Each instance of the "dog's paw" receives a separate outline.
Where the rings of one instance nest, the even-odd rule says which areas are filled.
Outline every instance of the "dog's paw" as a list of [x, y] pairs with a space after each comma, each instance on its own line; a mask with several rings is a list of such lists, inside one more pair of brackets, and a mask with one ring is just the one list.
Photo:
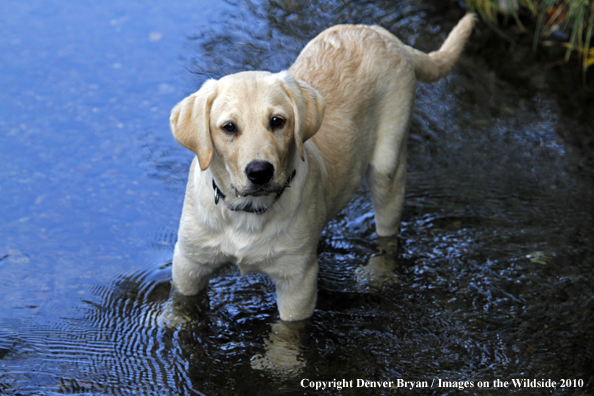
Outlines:
[[191, 319], [189, 315], [178, 308], [177, 310], [171, 302], [172, 301], [167, 301], [163, 310], [158, 317], [157, 322], [159, 326], [170, 329], [176, 329], [185, 324], [186, 323], [190, 322]]
[[385, 254], [371, 257], [367, 265], [355, 269], [355, 278], [359, 289], [366, 291], [380, 290], [385, 286], [390, 286], [399, 282], [398, 276], [394, 272], [397, 265], [395, 257], [390, 254]]
[[271, 333], [264, 341], [265, 347], [265, 351], [264, 355], [258, 354], [252, 357], [250, 362], [252, 369], [266, 371], [270, 373], [284, 377], [293, 377], [299, 374], [306, 366], [306, 362], [301, 355], [300, 350], [300, 334], [303, 332], [304, 324], [299, 322], [285, 322], [281, 321], [273, 324]]
[[206, 292], [202, 292], [195, 296], [185, 296], [172, 288], [169, 298], [164, 304], [157, 321], [158, 325], [170, 329], [176, 329], [183, 325], [199, 318], [209, 307], [208, 296]]
[[297, 375], [302, 372], [306, 365], [305, 361], [299, 357], [299, 352], [285, 349], [281, 347], [276, 347], [272, 346], [264, 355], [258, 354], [253, 356], [250, 362], [252, 369], [266, 371], [270, 373], [286, 377], [292, 377]]

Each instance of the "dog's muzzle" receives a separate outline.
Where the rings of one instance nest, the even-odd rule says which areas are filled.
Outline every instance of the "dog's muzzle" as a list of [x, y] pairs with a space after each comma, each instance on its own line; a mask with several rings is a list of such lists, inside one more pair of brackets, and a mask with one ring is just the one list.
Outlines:
[[[242, 206], [238, 208], [232, 206], [225, 202], [225, 203], [229, 210], [235, 211], [239, 210], [248, 212], [253, 213], [259, 215], [265, 213], [281, 196], [286, 188], [289, 187], [291, 182], [294, 178], [296, 174], [296, 170], [293, 171], [281, 188], [276, 194], [273, 201], [266, 207], [258, 208], [254, 208], [250, 203], [246, 206]], [[215, 204], [216, 206], [221, 198], [224, 202], [225, 201], [226, 195], [220, 190], [213, 177], [212, 182], [214, 193], [214, 198]], [[267, 192], [263, 189], [261, 189], [256, 192], [248, 194], [247, 195], [255, 196], [262, 195], [267, 195], [273, 192]], [[259, 192], [263, 192], [259, 194]]]

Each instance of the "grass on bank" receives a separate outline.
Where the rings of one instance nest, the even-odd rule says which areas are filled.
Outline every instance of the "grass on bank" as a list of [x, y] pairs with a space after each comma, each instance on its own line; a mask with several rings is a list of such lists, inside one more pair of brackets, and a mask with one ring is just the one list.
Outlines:
[[573, 52], [582, 60], [582, 70], [584, 74], [590, 66], [594, 65], [594, 51], [592, 37], [594, 22], [594, 0], [466, 0], [468, 6], [489, 23], [496, 23], [498, 14], [511, 15], [521, 29], [525, 29], [519, 17], [520, 13], [530, 13], [535, 20], [534, 47], [540, 42], [544, 45], [554, 45], [548, 38], [557, 30], [568, 33], [568, 39], [561, 44], [567, 48], [565, 61], [569, 60]]

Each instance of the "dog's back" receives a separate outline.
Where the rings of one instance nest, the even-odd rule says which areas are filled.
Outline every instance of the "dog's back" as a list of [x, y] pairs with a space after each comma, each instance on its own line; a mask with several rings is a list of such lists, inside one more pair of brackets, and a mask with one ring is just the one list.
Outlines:
[[373, 152], [376, 139], [378, 120], [382, 116], [377, 108], [378, 102], [382, 102], [387, 92], [385, 87], [390, 84], [390, 90], [410, 91], [399, 87], [414, 83], [414, 75], [412, 63], [403, 57], [399, 42], [388, 40], [366, 25], [338, 25], [324, 31], [305, 47], [289, 71], [296, 78], [304, 81], [319, 91], [326, 101], [326, 109], [321, 127], [307, 145], [315, 144], [324, 158], [323, 162], [329, 175], [327, 201], [340, 204], [330, 206], [337, 209], [328, 214], [327, 219], [331, 218], [346, 206], [360, 184]]
[[[388, 150], [401, 146], [400, 142], [389, 142], [377, 135], [390, 128], [396, 132], [394, 136], [406, 137], [406, 130], [397, 131], [407, 127], [417, 79], [429, 83], [445, 76], [457, 61], [476, 19], [470, 14], [464, 17], [450, 33], [440, 50], [427, 54], [407, 46], [387, 30], [378, 26], [356, 25], [337, 25], [322, 32], [305, 47], [289, 70], [295, 78], [305, 81], [320, 92], [326, 101], [326, 111], [321, 128], [312, 140], [322, 154], [330, 178], [328, 199], [339, 204], [335, 206], [337, 210], [329, 213], [329, 219], [343, 208], [359, 185], [369, 165], [387, 158], [392, 162], [399, 153], [390, 154]], [[355, 158], [346, 168], [341, 158]], [[391, 146], [387, 149], [377, 146], [385, 143]], [[377, 164], [382, 169], [390, 168], [381, 164]], [[362, 139], [361, 134], [371, 135]]]

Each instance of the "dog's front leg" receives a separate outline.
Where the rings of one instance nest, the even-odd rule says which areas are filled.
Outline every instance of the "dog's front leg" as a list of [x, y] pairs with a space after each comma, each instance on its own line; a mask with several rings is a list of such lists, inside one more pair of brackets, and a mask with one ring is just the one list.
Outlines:
[[295, 321], [309, 318], [313, 313], [315, 307], [317, 296], [317, 286], [318, 264], [317, 257], [315, 251], [306, 255], [286, 255], [275, 260], [275, 263], [264, 271], [274, 282], [276, 286], [277, 305], [280, 313], [280, 318], [285, 321]]
[[205, 264], [200, 262], [199, 257], [192, 248], [185, 248], [182, 242], [178, 241], [175, 247], [173, 259], [172, 278], [172, 286], [169, 298], [163, 308], [159, 319], [160, 323], [169, 328], [176, 328], [194, 318], [198, 317], [197, 312], [201, 311], [208, 308], [208, 297], [205, 292], [200, 296], [194, 297], [206, 287], [209, 281], [221, 265], [219, 264]]
[[186, 296], [191, 296], [197, 294], [206, 287], [209, 281], [216, 272], [222, 265], [222, 263], [214, 263], [202, 262], [203, 258], [191, 249], [187, 249], [178, 241], [175, 247], [173, 259], [172, 278], [174, 287], [176, 291]]

